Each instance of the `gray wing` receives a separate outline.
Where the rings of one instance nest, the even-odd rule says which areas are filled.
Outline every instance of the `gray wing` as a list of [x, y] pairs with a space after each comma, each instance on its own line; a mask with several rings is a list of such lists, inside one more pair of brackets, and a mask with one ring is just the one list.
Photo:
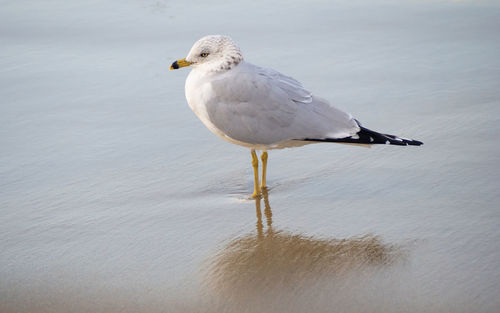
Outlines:
[[305, 139], [342, 138], [354, 135], [359, 129], [355, 120], [347, 113], [333, 107], [326, 101], [314, 96], [297, 81], [276, 71], [244, 63], [239, 66], [221, 78], [211, 82], [211, 86], [215, 96], [207, 104], [207, 113], [212, 123], [230, 137], [237, 140], [251, 144], [269, 145], [284, 141]]
[[255, 66], [256, 73], [261, 76], [270, 84], [276, 84], [280, 89], [286, 93], [289, 99], [296, 102], [307, 103], [311, 103], [313, 99], [313, 96], [311, 92], [303, 87], [301, 83], [293, 78], [285, 75], [279, 72], [272, 69], [259, 67]]

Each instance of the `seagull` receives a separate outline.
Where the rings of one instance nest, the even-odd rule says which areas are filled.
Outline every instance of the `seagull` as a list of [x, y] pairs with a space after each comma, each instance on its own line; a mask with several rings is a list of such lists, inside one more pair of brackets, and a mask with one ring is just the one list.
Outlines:
[[[351, 144], [367, 146], [375, 144], [387, 144], [404, 146], [409, 145], [420, 146], [422, 142], [372, 131], [364, 127], [348, 113], [334, 107], [326, 100], [314, 95], [298, 81], [275, 70], [258, 66], [244, 61], [241, 50], [230, 37], [221, 35], [209, 35], [198, 40], [193, 46], [186, 57], [172, 63], [170, 70], [189, 66], [193, 67], [185, 82], [185, 93], [188, 104], [209, 130], [228, 142], [250, 148], [254, 178], [254, 187], [253, 198], [260, 197], [262, 190], [267, 188], [266, 181], [268, 150], [302, 146], [307, 144], [323, 142]], [[256, 151], [261, 151], [262, 175], [259, 183], [258, 157]]]

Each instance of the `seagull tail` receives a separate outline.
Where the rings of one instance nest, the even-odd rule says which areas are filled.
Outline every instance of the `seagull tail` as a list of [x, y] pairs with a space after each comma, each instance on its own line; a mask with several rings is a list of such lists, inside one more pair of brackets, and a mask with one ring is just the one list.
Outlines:
[[417, 140], [402, 138], [392, 135], [379, 133], [366, 128], [361, 126], [358, 122], [360, 128], [359, 132], [352, 136], [344, 138], [334, 138], [312, 139], [309, 138], [303, 139], [304, 141], [327, 142], [343, 143], [356, 144], [366, 145], [379, 144], [387, 144], [403, 146], [411, 145], [415, 146], [419, 146], [423, 144], [423, 142]]

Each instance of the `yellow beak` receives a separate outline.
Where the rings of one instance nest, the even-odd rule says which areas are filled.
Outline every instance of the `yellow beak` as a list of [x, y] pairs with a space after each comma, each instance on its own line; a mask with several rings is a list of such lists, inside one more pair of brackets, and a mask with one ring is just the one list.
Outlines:
[[173, 62], [169, 69], [171, 70], [175, 69], [179, 69], [179, 68], [188, 66], [192, 64], [192, 62], [189, 62], [184, 59], [186, 58], [178, 60], [174, 62]]

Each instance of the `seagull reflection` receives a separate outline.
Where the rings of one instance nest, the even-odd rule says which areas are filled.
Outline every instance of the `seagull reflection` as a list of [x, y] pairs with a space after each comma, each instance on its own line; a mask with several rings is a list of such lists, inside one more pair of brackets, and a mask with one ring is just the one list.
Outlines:
[[212, 259], [208, 268], [207, 276], [210, 289], [225, 295], [248, 295], [255, 292], [264, 293], [270, 290], [295, 288], [315, 282], [326, 277], [331, 278], [339, 278], [354, 272], [360, 272], [368, 269], [372, 271], [378, 267], [384, 267], [393, 263], [400, 254], [396, 246], [384, 243], [378, 236], [366, 235], [344, 239], [322, 239], [300, 234], [295, 234], [285, 231], [272, 229], [272, 213], [267, 191], [263, 191], [264, 213], [266, 228], [264, 225], [260, 199], [255, 200], [257, 220], [256, 227], [256, 233], [251, 233], [235, 239], [226, 246]]

